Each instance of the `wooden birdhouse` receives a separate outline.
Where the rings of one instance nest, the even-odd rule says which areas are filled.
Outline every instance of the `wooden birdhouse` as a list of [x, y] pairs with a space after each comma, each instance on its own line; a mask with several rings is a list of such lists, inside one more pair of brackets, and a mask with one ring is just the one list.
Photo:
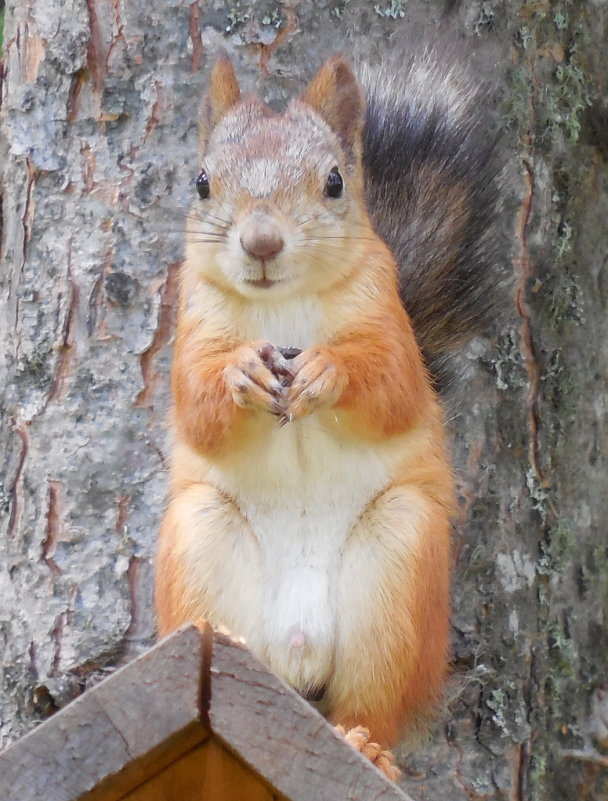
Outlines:
[[0, 754], [0, 800], [5, 801], [292, 801], [406, 801], [407, 797], [354, 749], [306, 702], [253, 658], [246, 648], [221, 635], [188, 627], [174, 634], [89, 691]]

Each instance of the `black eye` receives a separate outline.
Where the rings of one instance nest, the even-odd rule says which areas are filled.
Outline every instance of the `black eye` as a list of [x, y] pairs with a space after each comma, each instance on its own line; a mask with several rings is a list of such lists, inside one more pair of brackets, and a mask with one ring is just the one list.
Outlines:
[[210, 194], [210, 189], [209, 178], [205, 170], [202, 170], [196, 180], [196, 187], [198, 194], [201, 199], [207, 199]]
[[343, 180], [336, 166], [330, 171], [325, 188], [325, 196], [333, 198], [337, 198], [342, 195], [343, 187]]

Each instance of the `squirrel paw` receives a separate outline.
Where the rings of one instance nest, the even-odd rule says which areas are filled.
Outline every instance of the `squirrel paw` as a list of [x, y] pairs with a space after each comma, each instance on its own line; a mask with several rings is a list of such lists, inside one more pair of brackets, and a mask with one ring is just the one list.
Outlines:
[[283, 364], [285, 360], [278, 350], [269, 342], [253, 342], [236, 348], [232, 356], [231, 363], [225, 368], [224, 375], [235, 404], [243, 408], [254, 409], [269, 412], [280, 417], [286, 413], [287, 404], [284, 392], [285, 383], [292, 375]]
[[332, 359], [330, 350], [324, 347], [306, 350], [293, 360], [292, 368], [295, 375], [287, 393], [289, 420], [302, 418], [321, 408], [330, 408], [336, 403], [342, 394], [346, 385], [346, 380]]
[[387, 750], [382, 750], [380, 745], [374, 742], [370, 742], [370, 734], [367, 728], [363, 726], [358, 726], [346, 731], [343, 727], [338, 725], [334, 728], [343, 735], [347, 743], [366, 757], [392, 781], [397, 782], [401, 775], [401, 772], [395, 763], [395, 758], [391, 751]]

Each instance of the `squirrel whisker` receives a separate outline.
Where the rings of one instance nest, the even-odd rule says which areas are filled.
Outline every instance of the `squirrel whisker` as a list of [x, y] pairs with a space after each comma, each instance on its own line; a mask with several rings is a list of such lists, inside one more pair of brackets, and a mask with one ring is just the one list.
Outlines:
[[305, 218], [298, 223], [294, 226], [297, 228], [301, 227], [309, 222], [315, 221], [316, 220], [327, 213], [327, 209], [323, 209], [315, 214], [309, 216]]
[[226, 220], [221, 217], [214, 215], [209, 212], [202, 213], [190, 212], [186, 214], [186, 217], [195, 221], [202, 221], [206, 222], [212, 219], [219, 221], [212, 224], [218, 225], [218, 227], [224, 227], [227, 229], [231, 227], [233, 223], [231, 220]]
[[323, 240], [335, 240], [350, 241], [348, 240], [374, 241], [374, 238], [370, 237], [362, 237], [347, 235], [343, 236], [327, 236], [307, 237], [305, 242], [311, 242]]
[[219, 244], [223, 241], [220, 239], [188, 239], [187, 241], [192, 244]]

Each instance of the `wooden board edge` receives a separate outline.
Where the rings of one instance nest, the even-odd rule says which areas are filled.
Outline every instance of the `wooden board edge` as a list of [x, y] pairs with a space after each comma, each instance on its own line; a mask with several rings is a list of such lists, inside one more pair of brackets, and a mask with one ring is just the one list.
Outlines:
[[[94, 801], [100, 788], [115, 786], [123, 794], [129, 782], [139, 783], [147, 766], [167, 764], [208, 736], [210, 732], [201, 717], [201, 689], [209, 671], [203, 668], [203, 640], [196, 626], [188, 626], [174, 633], [119, 670], [0, 753], [0, 797], [4, 801], [36, 801], [43, 797], [48, 801]], [[108, 789], [107, 799], [119, 797]]]
[[204, 634], [212, 651], [208, 692], [202, 699], [213, 733], [220, 738], [230, 750], [257, 772], [278, 792], [294, 801], [412, 801], [402, 789], [391, 782], [361, 754], [353, 750], [326, 720], [291, 688], [257, 661], [244, 646], [221, 634], [206, 630]]

